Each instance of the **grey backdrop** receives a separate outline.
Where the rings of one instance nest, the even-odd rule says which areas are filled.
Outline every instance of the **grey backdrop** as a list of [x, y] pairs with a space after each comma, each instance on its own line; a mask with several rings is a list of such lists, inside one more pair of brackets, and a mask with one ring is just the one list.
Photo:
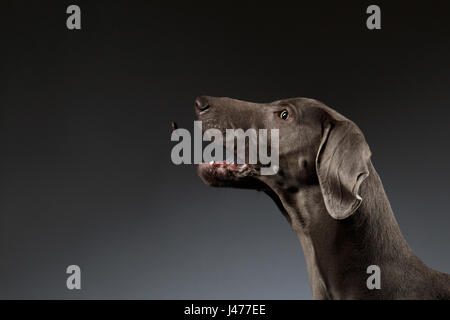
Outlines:
[[[194, 97], [204, 94], [263, 102], [289, 97], [304, 96], [320, 99], [356, 122], [364, 132], [373, 152], [373, 162], [381, 177], [404, 235], [420, 259], [438, 270], [450, 273], [449, 230], [450, 154], [447, 149], [450, 132], [450, 24], [443, 1], [419, 5], [379, 3], [382, 10], [382, 31], [370, 31], [365, 28], [365, 10], [370, 1], [306, 4], [296, 0], [296, 6], [280, 2], [267, 5], [255, 1], [247, 4], [222, 2], [152, 5], [146, 2], [76, 1], [82, 10], [82, 31], [68, 31], [65, 26], [68, 1], [46, 2], [2, 1], [0, 13], [1, 46], [0, 81], [0, 298], [138, 298], [147, 299], [186, 298], [311, 299], [303, 252], [294, 233], [268, 197], [255, 191], [208, 188], [197, 178], [194, 166], [174, 166], [170, 160], [170, 120], [192, 130]], [[82, 268], [82, 291], [67, 291], [65, 267], [74, 263]]]

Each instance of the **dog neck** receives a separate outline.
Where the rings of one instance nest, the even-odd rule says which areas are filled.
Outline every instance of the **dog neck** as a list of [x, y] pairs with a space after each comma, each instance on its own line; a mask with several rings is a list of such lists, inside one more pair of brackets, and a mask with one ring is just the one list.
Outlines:
[[369, 168], [370, 173], [361, 186], [360, 193], [363, 200], [358, 210], [351, 216], [343, 220], [336, 220], [331, 217], [326, 210], [321, 191], [319, 185], [312, 185], [301, 189], [297, 192], [286, 195], [286, 192], [276, 192], [286, 212], [287, 217], [298, 236], [304, 252], [313, 295], [315, 299], [352, 299], [377, 298], [381, 291], [376, 289], [369, 290], [367, 286], [367, 279], [371, 274], [367, 274], [367, 267], [371, 265], [379, 265], [382, 275], [383, 296], [389, 295], [389, 287], [398, 288], [402, 286], [401, 282], [406, 281], [405, 276], [399, 276], [399, 271], [410, 265], [418, 268], [425, 267], [412, 252], [401, 233], [378, 175], [370, 163]]

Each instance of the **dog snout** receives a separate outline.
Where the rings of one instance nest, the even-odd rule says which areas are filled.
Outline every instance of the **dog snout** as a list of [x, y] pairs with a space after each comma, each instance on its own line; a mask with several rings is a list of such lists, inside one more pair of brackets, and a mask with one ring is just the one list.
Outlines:
[[210, 107], [210, 102], [208, 98], [204, 96], [199, 96], [201, 97], [197, 97], [194, 101], [194, 105], [196, 112], [201, 113], [199, 112], [204, 112], [211, 108]]

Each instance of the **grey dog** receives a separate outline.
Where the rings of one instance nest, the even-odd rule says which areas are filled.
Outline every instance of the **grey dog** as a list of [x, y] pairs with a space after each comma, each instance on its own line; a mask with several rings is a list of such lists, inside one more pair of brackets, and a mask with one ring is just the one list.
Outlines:
[[[195, 99], [194, 106], [196, 118], [202, 121], [204, 130], [215, 128], [224, 132], [226, 128], [257, 129], [279, 129], [279, 169], [276, 175], [258, 175], [260, 164], [250, 164], [243, 169], [233, 164], [222, 163], [221, 165], [204, 163], [198, 165], [198, 174], [206, 184], [218, 187], [251, 188], [266, 192], [276, 203], [298, 236], [305, 255], [312, 293], [315, 299], [450, 299], [450, 276], [427, 267], [411, 250], [401, 233], [380, 179], [371, 162], [371, 151], [360, 129], [350, 120], [317, 100], [302, 98], [286, 99], [264, 104], [254, 103], [227, 98], [201, 96]], [[381, 271], [381, 289], [369, 289], [367, 285], [367, 267], [371, 265], [377, 265]]]

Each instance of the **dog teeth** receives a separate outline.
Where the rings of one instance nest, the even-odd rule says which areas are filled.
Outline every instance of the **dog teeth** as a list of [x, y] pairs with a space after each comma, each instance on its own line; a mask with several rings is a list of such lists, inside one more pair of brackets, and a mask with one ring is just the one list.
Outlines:
[[212, 170], [219, 168], [221, 168], [227, 170], [234, 170], [238, 169], [240, 171], [247, 169], [248, 165], [245, 163], [237, 163], [233, 161], [235, 160], [230, 159], [229, 160], [215, 161], [212, 160], [208, 162], [208, 163]]

